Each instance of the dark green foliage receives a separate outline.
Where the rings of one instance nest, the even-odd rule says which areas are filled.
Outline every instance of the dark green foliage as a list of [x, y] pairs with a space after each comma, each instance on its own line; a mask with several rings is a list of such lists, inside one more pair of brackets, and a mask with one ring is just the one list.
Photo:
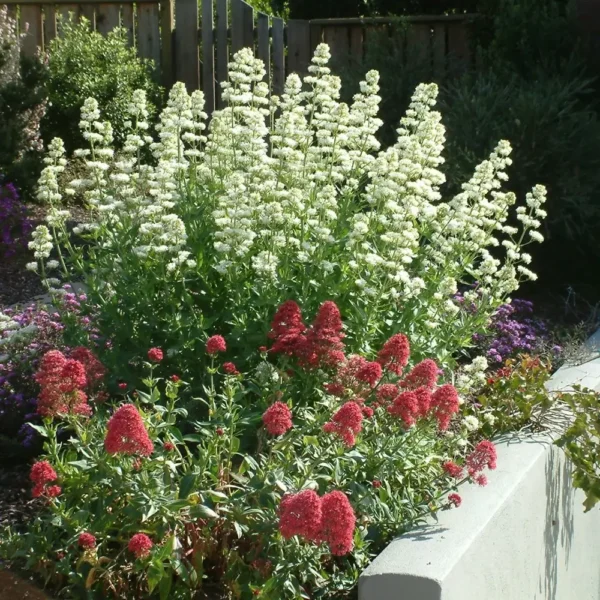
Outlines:
[[135, 49], [128, 45], [126, 29], [114, 29], [106, 37], [89, 29], [89, 22], [83, 19], [78, 24], [68, 20], [61, 24], [62, 35], [51, 42], [48, 62], [50, 74], [48, 89], [50, 105], [43, 123], [42, 133], [46, 143], [56, 136], [63, 138], [68, 153], [85, 144], [78, 126], [81, 106], [86, 98], [93, 97], [99, 102], [102, 118], [115, 124], [115, 137], [118, 144], [122, 139], [122, 125], [126, 118], [126, 110], [135, 89], [146, 89], [150, 108], [153, 113], [160, 102], [160, 89], [154, 80], [154, 67], [152, 62], [139, 58]]

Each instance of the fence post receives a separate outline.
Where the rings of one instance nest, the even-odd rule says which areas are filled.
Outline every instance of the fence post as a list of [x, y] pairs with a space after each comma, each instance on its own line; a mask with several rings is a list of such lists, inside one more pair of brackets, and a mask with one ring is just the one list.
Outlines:
[[206, 112], [211, 115], [215, 108], [214, 60], [215, 56], [214, 48], [213, 25], [213, 0], [203, 0], [202, 5], [202, 83], [205, 99]]
[[177, 80], [183, 82], [189, 93], [200, 88], [198, 40], [198, 5], [197, 0], [176, 0], [175, 15], [176, 28], [175, 33], [175, 71]]
[[162, 84], [168, 89], [173, 85], [174, 81], [173, 73], [174, 69], [174, 0], [161, 0], [160, 7], [160, 23], [162, 43], [161, 52]]
[[295, 72], [302, 75], [306, 73], [310, 62], [310, 22], [306, 20], [290, 20], [287, 25], [288, 65], [288, 72]]
[[596, 50], [600, 49], [600, 0], [577, 0], [576, 4], [578, 20], [583, 33], [588, 35], [593, 45]]

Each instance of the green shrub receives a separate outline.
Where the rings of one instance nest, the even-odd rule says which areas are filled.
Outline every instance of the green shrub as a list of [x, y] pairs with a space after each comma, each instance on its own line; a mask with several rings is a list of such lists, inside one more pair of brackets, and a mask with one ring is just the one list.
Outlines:
[[61, 35], [51, 41], [48, 60], [49, 74], [48, 91], [50, 104], [43, 125], [43, 136], [46, 143], [57, 136], [63, 139], [69, 152], [80, 146], [84, 142], [79, 129], [80, 110], [85, 99], [91, 96], [97, 99], [103, 111], [115, 124], [114, 134], [118, 144], [122, 143], [124, 132], [123, 126], [134, 89], [143, 89], [147, 92], [149, 112], [153, 115], [160, 100], [160, 89], [154, 80], [154, 67], [152, 62], [138, 57], [135, 49], [129, 46], [126, 29], [116, 28], [106, 36], [90, 30], [88, 21], [84, 19], [77, 23], [70, 19], [60, 23]]
[[532, 73], [529, 79], [494, 71], [470, 74], [446, 86], [442, 98], [448, 135], [450, 185], [457, 191], [463, 178], [491, 148], [490, 140], [501, 138], [511, 140], [515, 167], [508, 169], [515, 189], [521, 193], [535, 181], [542, 181], [548, 190], [549, 217], [545, 224], [545, 236], [550, 239], [557, 238], [563, 243], [576, 242], [578, 246], [595, 244], [596, 236], [600, 231], [600, 119], [589, 99], [593, 91], [592, 82], [574, 66], [568, 71], [556, 74], [541, 69]]
[[41, 168], [41, 155], [40, 122], [45, 110], [45, 85], [47, 73], [39, 58], [22, 56], [20, 49], [21, 40], [16, 33], [16, 22], [8, 16], [6, 6], [0, 8], [0, 174], [4, 175], [6, 180], [16, 184], [21, 190], [21, 194], [26, 197], [30, 196], [35, 181], [39, 175]]
[[[113, 155], [111, 125], [101, 120], [98, 104], [91, 98], [83, 106], [81, 123], [90, 146], [85, 151], [87, 174], [64, 191], [82, 190], [94, 213], [93, 221], [73, 230], [89, 244], [85, 252], [71, 245], [61, 212], [50, 211], [49, 224], [33, 233], [39, 272], [47, 277], [44, 265], [53, 245], [64, 254], [63, 276], [84, 279], [102, 334], [111, 339], [114, 364], [126, 365], [139, 346], [161, 345], [182, 364], [197, 365], [199, 345], [215, 329], [230, 337], [235, 359], [249, 357], [264, 337], [264, 326], [279, 303], [291, 297], [312, 311], [326, 298], [338, 303], [347, 321], [347, 343], [353, 351], [365, 351], [396, 331], [409, 334], [417, 357], [431, 356], [448, 366], [521, 282], [537, 277], [528, 267], [532, 257], [521, 249], [521, 242], [542, 240], [537, 230], [543, 218], [544, 187], [536, 186], [514, 217], [518, 227], [507, 225], [514, 194], [501, 191], [511, 147], [502, 140], [455, 197], [441, 203], [444, 130], [435, 107], [437, 86], [419, 84], [393, 147], [381, 151], [374, 135], [382, 124], [378, 117], [378, 73], [369, 72], [351, 106], [338, 102], [340, 81], [328, 71], [328, 46], [319, 45], [304, 89], [297, 75], [289, 76], [279, 115], [269, 128], [269, 90], [262, 81], [264, 66], [247, 51], [238, 52], [230, 66], [231, 83], [224, 88], [230, 106], [214, 113], [205, 136], [204, 98], [199, 90], [188, 96], [182, 83], [174, 86], [159, 125], [160, 141], [150, 145], [157, 163], [149, 163], [139, 151], [147, 144], [145, 94], [137, 92], [129, 117], [131, 129], [121, 156]], [[60, 139], [54, 141], [40, 183], [40, 197], [56, 203], [63, 192], [56, 180], [66, 164]], [[480, 283], [463, 296], [479, 310], [462, 310], [455, 296], [459, 286], [476, 280]]]

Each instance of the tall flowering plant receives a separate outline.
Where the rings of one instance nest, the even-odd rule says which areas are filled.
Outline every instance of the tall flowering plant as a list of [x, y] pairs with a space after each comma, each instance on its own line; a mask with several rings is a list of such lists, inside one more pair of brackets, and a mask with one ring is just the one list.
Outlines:
[[[147, 352], [145, 388], [135, 391], [124, 404], [89, 402], [87, 412], [59, 397], [55, 404], [62, 409], [43, 417], [47, 453], [31, 470], [32, 491], [48, 508], [22, 536], [8, 536], [0, 548], [0, 554], [18, 558], [26, 547], [29, 565], [49, 577], [68, 581], [69, 593], [109, 590], [122, 597], [191, 597], [200, 590], [217, 589], [240, 599], [335, 598], [352, 587], [362, 567], [392, 536], [422, 522], [430, 513], [461, 505], [457, 487], [464, 480], [485, 486], [487, 471], [497, 468], [495, 446], [460, 424], [458, 390], [440, 380], [440, 371], [433, 359], [413, 362], [408, 338], [399, 332], [382, 345], [373, 361], [359, 355], [346, 355], [339, 310], [333, 302], [323, 302], [311, 324], [302, 326], [301, 307], [287, 301], [274, 316], [268, 346], [260, 349], [259, 367], [243, 375], [232, 362], [224, 361], [228, 339], [215, 334], [205, 342], [208, 384], [196, 401], [206, 406], [206, 418], [185, 435], [176, 424], [188, 415], [177, 400], [186, 383], [176, 375], [163, 379], [155, 377], [167, 357], [155, 346]], [[72, 394], [76, 369], [48, 354], [41, 371], [55, 373], [54, 362], [60, 363], [63, 394]], [[56, 444], [56, 419], [70, 426], [71, 436], [63, 445]]]
[[[76, 151], [88, 173], [62, 190], [56, 180], [66, 163], [62, 141], [52, 141], [39, 187], [39, 198], [54, 205], [66, 194], [82, 192], [93, 211], [94, 219], [73, 230], [85, 242], [86, 253], [74, 246], [65, 229], [66, 212], [51, 208], [47, 224], [37, 228], [31, 245], [37, 261], [29, 265], [57, 288], [45, 265], [54, 247], [65, 277], [77, 272], [89, 287], [90, 300], [99, 307], [100, 328], [115, 334], [115, 347], [133, 357], [136, 344], [160, 344], [181, 362], [193, 364], [202, 357], [201, 346], [210, 326], [228, 334], [231, 351], [245, 359], [263, 338], [269, 310], [291, 296], [313, 313], [325, 297], [334, 299], [346, 316], [346, 345], [354, 351], [366, 351], [400, 330], [411, 336], [414, 355], [451, 363], [458, 349], [471, 343], [473, 333], [483, 330], [494, 310], [525, 280], [535, 278], [525, 246], [543, 240], [539, 231], [546, 191], [537, 185], [511, 218], [515, 195], [501, 190], [512, 148], [502, 140], [456, 196], [442, 203], [444, 126], [434, 108], [438, 92], [436, 84], [418, 85], [393, 147], [381, 149], [378, 140], [379, 75], [369, 71], [351, 105], [340, 102], [340, 80], [329, 71], [329, 47], [320, 44], [305, 79], [290, 74], [281, 97], [271, 95], [264, 77], [264, 65], [246, 49], [235, 54], [223, 92], [227, 107], [214, 113], [207, 127], [202, 92], [187, 93], [183, 84], [175, 84], [159, 121], [157, 140], [148, 135], [146, 96], [138, 90], [129, 107], [126, 142], [122, 152], [114, 153], [112, 125], [103, 121], [96, 100], [89, 98], [83, 106], [80, 126], [90, 147]], [[478, 310], [461, 312], [455, 296], [460, 285], [478, 282], [465, 296]], [[144, 160], [147, 147], [153, 154], [153, 162]]]

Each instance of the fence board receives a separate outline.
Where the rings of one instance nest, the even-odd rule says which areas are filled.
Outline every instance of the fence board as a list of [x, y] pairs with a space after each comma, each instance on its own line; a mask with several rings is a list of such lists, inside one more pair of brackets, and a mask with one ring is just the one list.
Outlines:
[[285, 78], [284, 42], [284, 24], [282, 18], [272, 18], [272, 44], [273, 68], [272, 89], [275, 94], [283, 94]]
[[258, 37], [257, 48], [257, 57], [262, 60], [265, 65], [266, 74], [265, 77], [265, 81], [270, 82], [270, 50], [269, 27], [269, 19], [268, 15], [259, 12], [257, 18], [257, 33]]
[[40, 5], [24, 5], [20, 7], [20, 31], [25, 32], [27, 23], [28, 27], [27, 32], [23, 40], [22, 45], [23, 52], [29, 56], [33, 56], [36, 52], [38, 47], [43, 48], [43, 32], [42, 9]]
[[411, 24], [407, 32], [407, 60], [411, 61], [415, 60], [421, 63], [431, 63], [431, 25], [418, 23]]
[[330, 47], [330, 51], [333, 59], [337, 65], [348, 63], [350, 56], [350, 26], [335, 26], [330, 28], [326, 28], [324, 32], [324, 40]]
[[204, 92], [206, 109], [209, 114], [213, 112], [215, 105], [214, 59], [213, 19], [213, 0], [203, 0], [202, 5], [202, 87]]
[[470, 51], [467, 27], [465, 23], [449, 23], [447, 28], [448, 40], [448, 52], [450, 61], [459, 66], [466, 66], [470, 59]]
[[362, 61], [364, 53], [363, 25], [353, 25], [350, 29], [350, 58], [352, 62], [358, 61]]
[[130, 46], [135, 46], [135, 38], [134, 19], [133, 4], [124, 4], [122, 7], [122, 15], [121, 13], [122, 26], [127, 30], [127, 34]]
[[309, 33], [310, 41], [310, 56], [312, 57], [317, 46], [322, 42], [323, 38], [323, 30], [322, 26], [318, 25], [314, 25], [310, 21], [310, 35]]
[[174, 82], [173, 74], [174, 56], [174, 0], [162, 0], [160, 4], [160, 18], [161, 40], [161, 62], [162, 82], [165, 87], [170, 88]]
[[288, 45], [288, 73], [295, 72], [302, 75], [306, 73], [310, 60], [309, 47], [310, 49], [310, 22], [303, 20], [290, 20], [288, 24], [287, 31], [288, 37], [287, 41]]
[[107, 4], [103, 3], [98, 5], [96, 13], [96, 27], [99, 32], [104, 35], [105, 35], [120, 25], [120, 7], [116, 4]]
[[15, 25], [18, 31], [17, 9], [17, 6], [15, 5], [7, 5], [7, 16], [15, 21]]
[[43, 24], [44, 50], [47, 51], [50, 43], [57, 35], [56, 7], [53, 5], [44, 5], [44, 22]]
[[157, 68], [160, 68], [160, 39], [159, 16], [159, 8], [157, 4], [137, 4], [137, 22], [138, 52], [139, 56], [153, 60]]
[[432, 51], [433, 69], [434, 77], [438, 78], [444, 75], [446, 68], [446, 28], [443, 23], [433, 24]]
[[176, 24], [176, 77], [178, 81], [182, 81], [186, 85], [188, 92], [199, 89], [199, 65], [198, 42], [198, 5], [197, 0], [177, 0], [177, 9], [175, 14]]
[[252, 7], [242, 0], [231, 0], [231, 39], [232, 52], [235, 53], [245, 47], [253, 48], [254, 42], [254, 35], [253, 12]]
[[[228, 64], [228, 0], [217, 0], [217, 46], [216, 50], [217, 72], [217, 80], [219, 83], [226, 82], [228, 78], [227, 66]], [[224, 104], [221, 95], [221, 89], [218, 85], [217, 94], [217, 107], [222, 108]]]

